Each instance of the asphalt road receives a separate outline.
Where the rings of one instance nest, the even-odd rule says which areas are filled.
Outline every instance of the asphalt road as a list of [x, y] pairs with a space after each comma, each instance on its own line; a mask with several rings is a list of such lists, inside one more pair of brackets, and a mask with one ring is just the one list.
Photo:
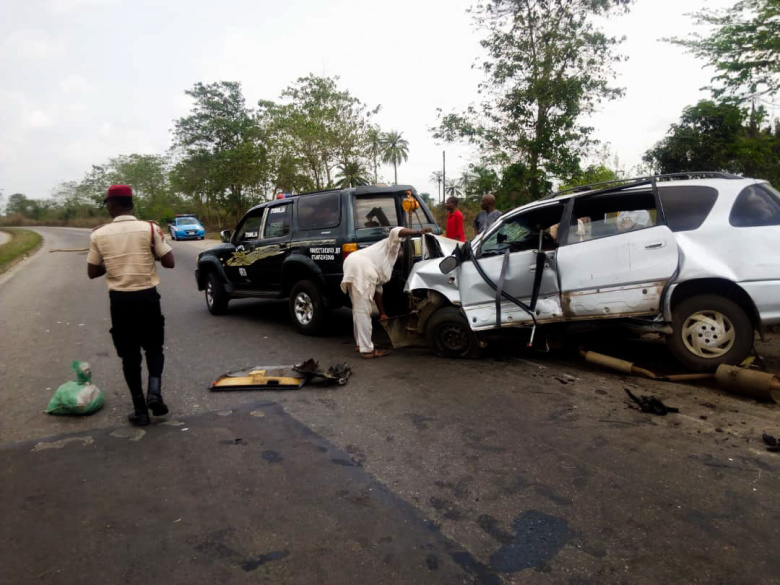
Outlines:
[[[193, 269], [200, 242], [173, 242], [178, 268], [163, 272], [161, 290], [167, 329], [164, 391], [173, 413], [145, 430], [132, 429], [124, 420], [131, 405], [110, 338], [106, 283], [87, 280], [84, 252], [47, 252], [50, 248], [86, 247], [87, 230], [44, 228], [44, 249], [0, 282], [0, 512], [0, 582], [7, 583], [355, 583], [780, 583], [780, 490], [780, 455], [766, 452], [760, 440], [763, 432], [780, 435], [778, 408], [732, 397], [712, 388], [666, 384], [613, 375], [555, 355], [502, 353], [477, 361], [443, 361], [420, 349], [399, 350], [383, 360], [355, 360], [349, 312], [337, 312], [327, 338], [298, 336], [288, 320], [286, 303], [248, 300], [232, 303], [229, 315], [212, 318], [194, 284]], [[352, 361], [355, 375], [341, 388], [308, 387], [295, 391], [210, 393], [206, 388], [219, 374], [251, 365], [295, 363], [312, 356], [323, 364]], [[77, 359], [91, 361], [95, 383], [106, 393], [106, 408], [89, 418], [52, 417], [41, 413], [57, 385], [71, 378], [70, 362]], [[657, 418], [627, 407], [624, 387], [680, 408], [680, 414]], [[625, 351], [664, 353], [653, 346], [623, 345]]]

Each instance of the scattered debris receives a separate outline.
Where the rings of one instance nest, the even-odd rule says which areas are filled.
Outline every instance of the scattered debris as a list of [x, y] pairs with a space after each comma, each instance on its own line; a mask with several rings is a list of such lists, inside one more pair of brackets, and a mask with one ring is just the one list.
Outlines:
[[717, 369], [715, 376], [717, 383], [728, 391], [760, 400], [769, 401], [780, 403], [780, 378], [772, 374], [734, 366], [720, 365]]
[[345, 363], [338, 363], [324, 371], [314, 359], [309, 359], [301, 363], [289, 366], [257, 366], [244, 370], [228, 373], [221, 376], [210, 386], [211, 391], [242, 389], [298, 389], [315, 379], [323, 379], [326, 385], [336, 384], [345, 385], [351, 375], [351, 367]]
[[653, 396], [649, 396], [641, 395], [638, 397], [631, 392], [627, 387], [625, 391], [631, 400], [637, 404], [642, 412], [654, 414], [660, 416], [664, 416], [669, 413], [678, 413], [680, 409], [673, 407], [668, 407], [660, 400]]
[[767, 445], [767, 451], [772, 452], [780, 452], [780, 440], [773, 436], [766, 433], [762, 435], [763, 442]]

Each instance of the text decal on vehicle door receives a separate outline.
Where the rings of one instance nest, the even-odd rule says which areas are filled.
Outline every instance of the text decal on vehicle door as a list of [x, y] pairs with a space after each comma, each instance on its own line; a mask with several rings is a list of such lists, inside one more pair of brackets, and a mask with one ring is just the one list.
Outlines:
[[319, 260], [331, 260], [331, 261], [336, 259], [336, 254], [340, 252], [339, 248], [331, 247], [320, 247], [316, 248], [310, 248], [311, 259], [316, 261]]

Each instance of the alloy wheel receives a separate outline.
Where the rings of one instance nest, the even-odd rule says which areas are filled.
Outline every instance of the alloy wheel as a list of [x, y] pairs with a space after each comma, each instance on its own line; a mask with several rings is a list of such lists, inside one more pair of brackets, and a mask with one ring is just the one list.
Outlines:
[[727, 317], [718, 311], [710, 310], [695, 312], [685, 320], [681, 333], [683, 342], [687, 350], [698, 357], [705, 358], [716, 358], [725, 355], [734, 345], [736, 338], [734, 325]]
[[305, 292], [299, 292], [295, 299], [294, 310], [296, 317], [300, 324], [307, 325], [311, 322], [314, 316], [314, 305], [310, 296]]

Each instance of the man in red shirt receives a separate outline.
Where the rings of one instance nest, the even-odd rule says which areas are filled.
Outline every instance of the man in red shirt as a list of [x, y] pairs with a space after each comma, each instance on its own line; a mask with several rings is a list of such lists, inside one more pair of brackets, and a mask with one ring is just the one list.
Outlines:
[[465, 241], [464, 220], [462, 213], [458, 208], [458, 200], [454, 197], [449, 197], [446, 201], [445, 205], [448, 212], [445, 235], [448, 238], [454, 239], [463, 242]]

